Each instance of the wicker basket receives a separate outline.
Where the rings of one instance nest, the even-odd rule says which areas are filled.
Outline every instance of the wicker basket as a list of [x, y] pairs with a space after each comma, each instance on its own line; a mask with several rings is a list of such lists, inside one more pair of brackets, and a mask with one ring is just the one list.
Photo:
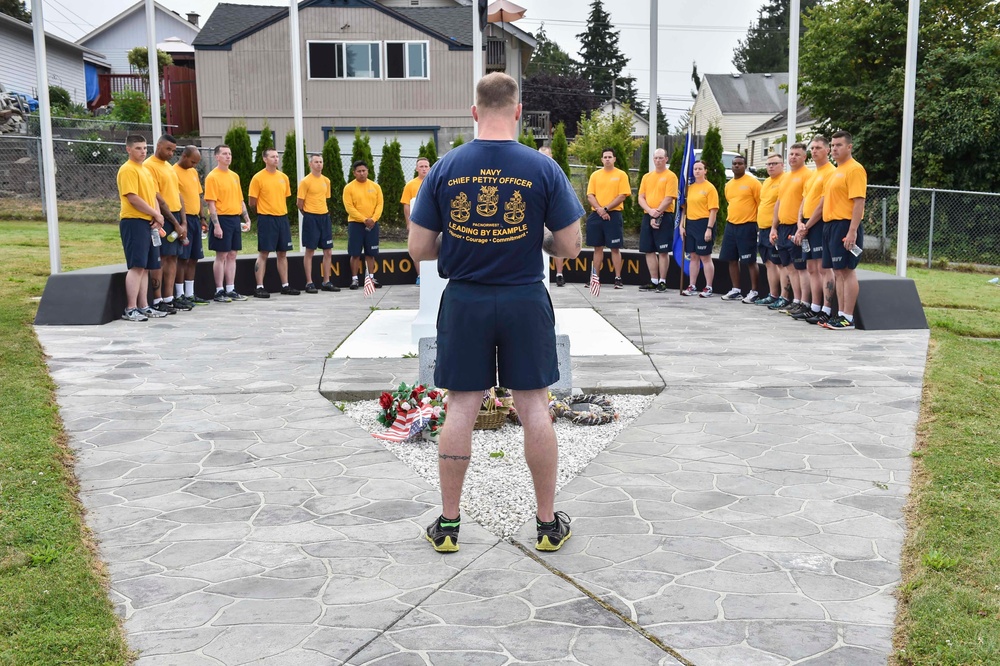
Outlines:
[[489, 411], [482, 409], [478, 412], [477, 418], [474, 425], [474, 430], [493, 430], [498, 429], [504, 425], [513, 402], [510, 397], [500, 398], [502, 406]]

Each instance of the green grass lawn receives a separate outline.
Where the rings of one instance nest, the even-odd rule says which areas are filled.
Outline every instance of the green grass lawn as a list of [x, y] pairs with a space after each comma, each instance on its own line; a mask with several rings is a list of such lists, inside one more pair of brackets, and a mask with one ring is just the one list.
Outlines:
[[[986, 283], [985, 274], [910, 269], [909, 276], [916, 281], [932, 330], [908, 519], [894, 661], [901, 666], [997, 664], [1000, 644], [1000, 424], [1000, 287]], [[43, 353], [30, 326], [49, 271], [46, 230], [43, 222], [0, 220], [0, 335], [5, 341], [0, 347], [0, 570], [0, 664], [126, 664], [132, 659], [106, 593], [104, 571], [94, 552], [76, 497], [72, 454], [68, 451]], [[60, 227], [63, 270], [123, 262], [116, 224], [65, 222]], [[252, 254], [255, 243], [252, 236], [244, 244]], [[382, 247], [404, 247], [398, 240]], [[344, 248], [342, 234], [335, 247]]]

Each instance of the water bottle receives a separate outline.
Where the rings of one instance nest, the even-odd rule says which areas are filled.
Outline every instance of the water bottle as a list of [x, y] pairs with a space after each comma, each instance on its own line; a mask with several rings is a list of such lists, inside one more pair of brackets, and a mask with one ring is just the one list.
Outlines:
[[849, 250], [855, 257], [860, 257], [863, 252], [863, 248], [856, 244]]
[[175, 230], [174, 229], [171, 233], [166, 236], [167, 241], [172, 242], [176, 241], [179, 235], [177, 231]]
[[162, 244], [160, 233], [162, 230], [155, 229], [151, 229], [151, 239], [153, 247], [160, 247]]
[[807, 238], [803, 238], [801, 242], [801, 248], [803, 252], [810, 252], [811, 250], [811, 245], [808, 240]]
[[190, 245], [190, 238], [186, 235], [181, 241], [182, 246], [186, 246]]

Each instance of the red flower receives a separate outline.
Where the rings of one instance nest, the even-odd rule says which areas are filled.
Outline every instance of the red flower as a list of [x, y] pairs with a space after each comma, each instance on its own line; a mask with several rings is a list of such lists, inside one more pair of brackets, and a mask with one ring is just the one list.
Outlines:
[[387, 392], [383, 392], [379, 399], [379, 404], [382, 409], [389, 409], [393, 404], [393, 396]]

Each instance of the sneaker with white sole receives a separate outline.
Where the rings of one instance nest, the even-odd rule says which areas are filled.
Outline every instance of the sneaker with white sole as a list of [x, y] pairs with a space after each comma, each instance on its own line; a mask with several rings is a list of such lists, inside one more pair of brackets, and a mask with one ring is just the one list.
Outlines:
[[702, 298], [709, 298], [713, 296], [713, 290], [711, 286], [707, 286], [698, 294]]
[[163, 318], [169, 316], [169, 313], [157, 310], [150, 307], [144, 308], [139, 308], [139, 312], [140, 312], [148, 318]]
[[122, 320], [136, 322], [143, 322], [148, 321], [148, 317], [141, 312], [138, 308], [127, 308], [124, 312], [121, 318]]
[[742, 300], [743, 303], [748, 304], [753, 304], [760, 294], [755, 290], [751, 290]]
[[228, 297], [223, 289], [218, 289], [213, 297], [213, 301], [221, 303], [228, 303], [232, 302], [232, 298]]
[[681, 293], [682, 296], [695, 296], [698, 292], [695, 286], [689, 284], [687, 288], [684, 289]]
[[739, 301], [743, 299], [742, 293], [739, 289], [733, 288], [726, 294], [721, 297], [721, 300], [726, 301]]

